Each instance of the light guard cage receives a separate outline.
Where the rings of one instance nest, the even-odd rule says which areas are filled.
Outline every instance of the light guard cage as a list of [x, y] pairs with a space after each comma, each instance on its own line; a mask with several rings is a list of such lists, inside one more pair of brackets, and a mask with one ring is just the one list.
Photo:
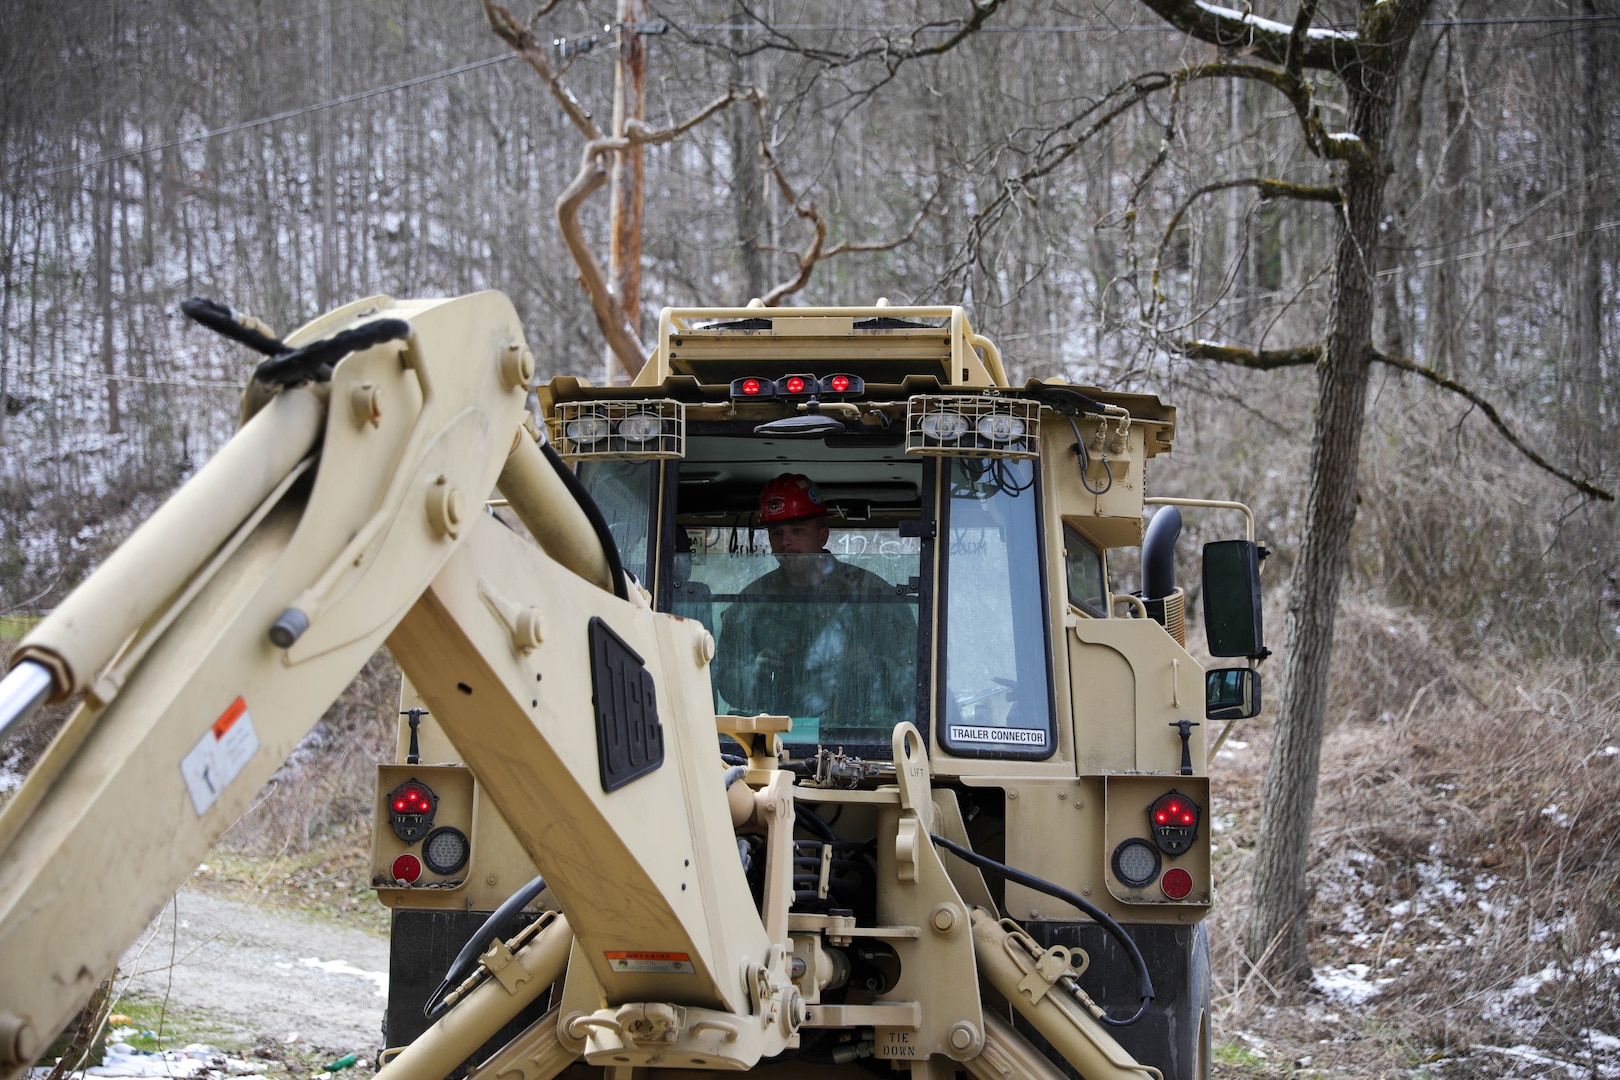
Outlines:
[[[1037, 456], [1040, 404], [1034, 401], [1005, 397], [916, 395], [907, 402], [905, 453], [909, 455], [977, 457], [1011, 459], [1032, 459]], [[950, 438], [951, 431], [959, 427], [960, 433]]]
[[604, 459], [638, 460], [680, 458], [684, 456], [685, 430], [685, 404], [669, 399], [558, 402], [547, 421], [550, 437], [559, 455], [569, 461]]

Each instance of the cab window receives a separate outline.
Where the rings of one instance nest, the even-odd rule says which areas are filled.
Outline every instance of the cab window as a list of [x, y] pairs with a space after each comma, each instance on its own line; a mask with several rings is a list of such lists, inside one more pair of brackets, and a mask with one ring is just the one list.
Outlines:
[[650, 582], [650, 537], [653, 493], [656, 487], [657, 461], [603, 459], [581, 461], [577, 468], [577, 476], [598, 506], [615, 540], [623, 567], [644, 584]]
[[1071, 527], [1065, 524], [1063, 531], [1068, 600], [1070, 604], [1095, 617], [1107, 617], [1107, 590], [1103, 556], [1100, 550]]
[[944, 677], [940, 739], [945, 748], [961, 756], [1045, 758], [1056, 750], [1048, 676], [1046, 624], [1038, 526], [1038, 497], [1032, 461], [951, 458], [941, 524]]

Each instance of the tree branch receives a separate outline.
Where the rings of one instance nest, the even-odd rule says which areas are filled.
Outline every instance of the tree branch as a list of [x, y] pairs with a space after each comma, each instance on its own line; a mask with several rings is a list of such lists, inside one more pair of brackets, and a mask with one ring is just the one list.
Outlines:
[[1146, 5], [1166, 21], [1190, 36], [1222, 48], [1258, 56], [1266, 61], [1283, 66], [1344, 72], [1359, 61], [1359, 35], [1355, 32], [1308, 27], [1316, 4], [1305, 4], [1292, 26], [1198, 0], [1142, 0]]
[[[1480, 410], [1506, 441], [1536, 466], [1565, 482], [1589, 498], [1607, 502], [1616, 501], [1613, 493], [1554, 465], [1524, 442], [1509, 426], [1493, 404], [1477, 392], [1456, 380], [1409, 359], [1390, 355], [1374, 349], [1369, 357], [1374, 361], [1418, 376], [1443, 389], [1458, 395]], [[1177, 350], [1186, 358], [1210, 360], [1256, 370], [1269, 370], [1320, 363], [1324, 355], [1323, 346], [1312, 344], [1289, 349], [1252, 349], [1195, 340], [1180, 343]]]
[[584, 150], [579, 171], [555, 202], [555, 212], [564, 241], [578, 268], [580, 282], [590, 302], [595, 319], [612, 354], [633, 378], [645, 364], [650, 353], [640, 338], [630, 312], [624, 310], [620, 297], [613, 291], [579, 223], [579, 210], [586, 200], [608, 182], [608, 157], [632, 146], [664, 144], [675, 139], [739, 100], [759, 100], [759, 95], [751, 88], [728, 87], [726, 92], [683, 121], [656, 129], [640, 121], [630, 121], [623, 137], [603, 137], [590, 140]]
[[1287, 71], [1252, 63], [1232, 61], [1217, 61], [1188, 68], [1176, 75], [1179, 84], [1211, 78], [1242, 78], [1260, 82], [1282, 93], [1293, 107], [1308, 148], [1317, 156], [1330, 159], [1348, 160], [1360, 165], [1369, 164], [1368, 150], [1359, 139], [1345, 134], [1328, 132], [1322, 121], [1313, 91], [1308, 81]]
[[[808, 247], [801, 252], [786, 252], [795, 258], [797, 266], [793, 277], [775, 286], [761, 300], [768, 307], [778, 306], [784, 297], [799, 292], [807, 286], [817, 263], [847, 253], [892, 250], [912, 240], [930, 213], [941, 192], [937, 188], [923, 204], [906, 233], [892, 240], [877, 242], [845, 242], [826, 248], [828, 225], [815, 202], [800, 199], [766, 140], [765, 103], [761, 95], [755, 94], [753, 99], [760, 132], [760, 153], [780, 192], [798, 217], [812, 223], [814, 234]], [[761, 250], [780, 250], [761, 245], [755, 244]]]
[[[546, 56], [546, 46], [532, 31], [529, 26], [521, 22], [505, 7], [490, 0], [481, 0], [486, 17], [493, 31], [513, 48], [541, 78], [568, 118], [587, 140], [599, 140], [604, 136], [589, 111], [562, 81], [560, 72], [553, 68]], [[537, 13], [537, 18], [551, 10], [556, 5], [554, 0]]]
[[[938, 277], [943, 283], [973, 265], [977, 259], [980, 246], [1012, 203], [1016, 195], [1063, 164], [1094, 136], [1131, 108], [1155, 93], [1175, 86], [1175, 78], [1167, 73], [1154, 72], [1135, 77], [1113, 87], [1101, 98], [1085, 107], [1042, 139], [1033, 155], [1034, 163], [1020, 173], [1004, 178], [996, 195], [971, 217], [961, 249], [962, 255]], [[1071, 130], [1106, 106], [1106, 110], [1078, 132], [1060, 141], [1052, 141], [1051, 134]]]
[[1614, 494], [1553, 465], [1522, 441], [1508, 426], [1495, 407], [1487, 400], [1466, 386], [1428, 366], [1420, 365], [1409, 359], [1385, 354], [1375, 349], [1371, 355], [1375, 361], [1419, 376], [1442, 388], [1457, 394], [1478, 408], [1507, 441], [1538, 467], [1563, 480], [1588, 497], [1608, 502], [1615, 502]]
[[1169, 220], [1154, 255], [1154, 264], [1150, 279], [1152, 312], [1156, 312], [1158, 304], [1164, 297], [1160, 290], [1164, 254], [1185, 214], [1197, 200], [1208, 194], [1248, 186], [1257, 190], [1262, 200], [1284, 198], [1342, 205], [1343, 199], [1342, 193], [1338, 187], [1305, 185], [1258, 177], [1244, 177], [1215, 182], [1199, 188], [1192, 192], [1179, 204]]
[[555, 202], [555, 213], [563, 239], [579, 270], [578, 278], [588, 297], [597, 323], [610, 350], [621, 365], [632, 377], [642, 369], [649, 355], [636, 330], [629, 322], [579, 224], [578, 211], [587, 198], [607, 184], [606, 155], [630, 145], [627, 138], [608, 138], [589, 141], [584, 150], [580, 170]]

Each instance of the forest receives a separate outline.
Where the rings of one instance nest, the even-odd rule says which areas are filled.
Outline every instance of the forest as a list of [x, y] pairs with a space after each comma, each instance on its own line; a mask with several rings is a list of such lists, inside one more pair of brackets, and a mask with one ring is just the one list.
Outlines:
[[[622, 382], [666, 305], [957, 303], [1001, 349], [1012, 375], [1157, 394], [1180, 408], [1177, 449], [1151, 476], [1155, 494], [1229, 493], [1254, 507], [1268, 548], [1268, 611], [1282, 688], [1218, 759], [1220, 906], [1214, 922], [1218, 1057], [1230, 1074], [1620, 1075], [1620, 513], [1620, 315], [1620, 5], [1610, 0], [1256, 0], [1238, 10], [1190, 0], [714, 0], [549, 0], [541, 9], [445, 0], [23, 0], [0, 10], [0, 650], [51, 607], [234, 432], [251, 359], [180, 316], [183, 297], [210, 296], [285, 333], [334, 306], [374, 294], [411, 297], [500, 289], [514, 300], [544, 380], [565, 373]], [[1304, 791], [1293, 838], [1261, 806], [1278, 784]]]

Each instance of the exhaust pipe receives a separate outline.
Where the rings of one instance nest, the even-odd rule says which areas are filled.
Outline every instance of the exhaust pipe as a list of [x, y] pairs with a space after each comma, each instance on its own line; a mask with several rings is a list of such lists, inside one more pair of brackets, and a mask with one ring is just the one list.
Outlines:
[[1159, 622], [1181, 645], [1185, 646], [1184, 592], [1175, 584], [1174, 557], [1175, 548], [1182, 526], [1182, 516], [1175, 506], [1163, 506], [1148, 523], [1142, 546], [1142, 598], [1150, 617]]

